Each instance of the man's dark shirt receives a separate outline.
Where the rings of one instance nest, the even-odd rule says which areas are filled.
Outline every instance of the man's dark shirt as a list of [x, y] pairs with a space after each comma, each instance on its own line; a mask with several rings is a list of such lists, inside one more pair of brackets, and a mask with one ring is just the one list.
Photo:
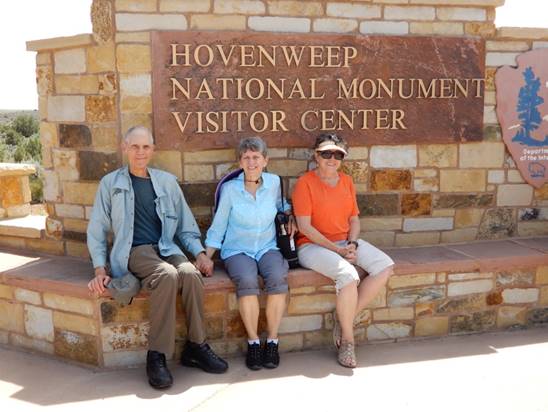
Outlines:
[[156, 205], [155, 200], [157, 196], [154, 191], [151, 179], [130, 175], [135, 196], [134, 211], [134, 230], [132, 247], [147, 244], [157, 244], [161, 236], [162, 229], [160, 220], [156, 212]]

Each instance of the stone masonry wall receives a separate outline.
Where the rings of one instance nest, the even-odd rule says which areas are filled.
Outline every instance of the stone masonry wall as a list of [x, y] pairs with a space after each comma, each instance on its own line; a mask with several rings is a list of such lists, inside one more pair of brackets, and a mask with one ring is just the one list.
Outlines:
[[[356, 317], [355, 335], [358, 343], [391, 342], [415, 338], [433, 337], [530, 327], [545, 325], [548, 320], [548, 266], [530, 266], [507, 271], [439, 272], [395, 275], [370, 305]], [[21, 347], [93, 366], [116, 367], [145, 363], [148, 330], [148, 296], [138, 296], [130, 306], [121, 307], [111, 298], [96, 299], [85, 295], [71, 296], [69, 292], [50, 291], [39, 282], [35, 281], [22, 284], [5, 284], [0, 277], [0, 344]], [[281, 351], [293, 351], [332, 346], [333, 311], [336, 297], [333, 286], [327, 278], [317, 276], [315, 281], [290, 288], [289, 306], [280, 326]], [[246, 333], [239, 313], [234, 287], [225, 283], [221, 288], [208, 288], [205, 298], [206, 328], [208, 340], [217, 352], [223, 355], [243, 353]], [[186, 337], [186, 328], [180, 300], [178, 309], [176, 358]], [[264, 299], [263, 295], [259, 329], [265, 329]]]
[[[92, 7], [93, 34], [29, 42], [27, 49], [37, 51], [37, 79], [45, 176], [45, 194], [49, 213], [47, 235], [70, 255], [86, 256], [85, 231], [98, 182], [105, 173], [121, 165], [122, 159], [118, 146], [121, 134], [132, 125], [152, 126], [151, 69], [151, 30], [230, 30], [256, 32], [341, 33], [387, 35], [478, 36], [486, 39], [486, 83], [483, 142], [462, 144], [414, 144], [395, 146], [378, 145], [353, 147], [343, 169], [352, 175], [357, 186], [364, 238], [379, 246], [405, 246], [548, 234], [548, 185], [537, 190], [523, 181], [502, 140], [495, 112], [494, 73], [500, 65], [514, 64], [517, 54], [539, 47], [548, 47], [548, 29], [494, 28], [495, 10], [504, 0], [372, 0], [368, 1], [204, 0], [95, 0]], [[202, 228], [210, 223], [214, 188], [218, 179], [235, 165], [234, 151], [230, 149], [195, 152], [158, 151], [153, 164], [177, 175]], [[311, 167], [309, 149], [275, 148], [270, 151], [269, 171], [282, 175], [290, 191], [298, 176]]]

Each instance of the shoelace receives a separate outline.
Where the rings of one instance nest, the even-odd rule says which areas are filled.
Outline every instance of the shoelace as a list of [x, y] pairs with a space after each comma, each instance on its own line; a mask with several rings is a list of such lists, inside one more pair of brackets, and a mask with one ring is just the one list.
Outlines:
[[250, 355], [250, 357], [254, 360], [260, 360], [261, 356], [261, 349], [260, 345], [256, 344], [254, 344], [250, 346], [250, 350], [248, 351]]
[[216, 360], [220, 360], [220, 357], [216, 354], [215, 353], [208, 344], [204, 344], [204, 346], [205, 350], [209, 357], [213, 358]]
[[278, 345], [277, 345], [274, 343], [268, 343], [266, 347], [266, 355], [269, 357], [274, 357], [277, 355], [278, 351]]

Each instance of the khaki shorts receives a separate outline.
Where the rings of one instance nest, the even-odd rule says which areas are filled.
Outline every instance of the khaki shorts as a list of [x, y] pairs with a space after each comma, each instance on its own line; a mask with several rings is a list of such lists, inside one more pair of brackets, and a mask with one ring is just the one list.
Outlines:
[[[357, 271], [354, 265], [335, 252], [313, 243], [306, 243], [298, 248], [299, 263], [304, 267], [311, 269], [321, 274], [334, 280], [337, 293], [348, 284], [354, 281], [359, 283], [360, 279]], [[393, 260], [389, 256], [379, 249], [364, 240], [358, 239], [357, 258], [356, 265], [362, 268], [371, 276], [375, 276], [394, 264]], [[341, 247], [347, 244], [346, 240], [334, 242]]]

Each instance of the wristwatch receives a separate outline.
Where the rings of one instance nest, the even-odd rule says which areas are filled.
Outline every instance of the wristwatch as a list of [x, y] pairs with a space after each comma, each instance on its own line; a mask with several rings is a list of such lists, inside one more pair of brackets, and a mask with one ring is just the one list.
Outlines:
[[357, 249], [359, 245], [358, 246], [358, 242], [354, 240], [351, 240], [347, 242], [347, 245], [353, 244], [356, 248]]

